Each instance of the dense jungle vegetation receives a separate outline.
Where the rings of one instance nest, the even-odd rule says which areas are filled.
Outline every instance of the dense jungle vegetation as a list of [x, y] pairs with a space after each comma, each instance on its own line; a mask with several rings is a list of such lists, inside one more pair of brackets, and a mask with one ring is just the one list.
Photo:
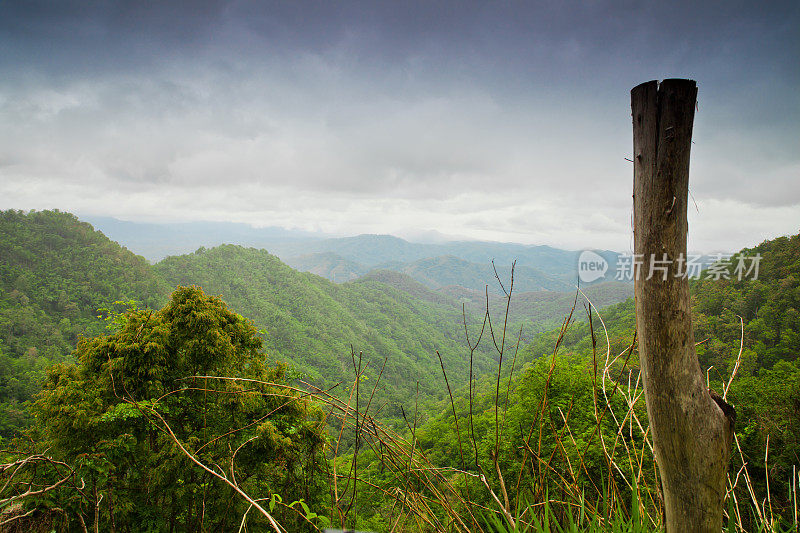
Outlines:
[[[329, 525], [376, 531], [496, 531], [576, 525], [574, 530], [656, 531], [660, 522], [658, 489], [638, 371], [633, 300], [595, 311], [579, 294], [564, 310], [563, 328], [530, 334], [524, 313], [514, 314], [514, 292], [507, 324], [502, 298], [491, 301], [488, 320], [475, 299], [465, 299], [465, 314], [445, 292], [434, 292], [397, 273], [377, 273], [341, 285], [294, 271], [266, 251], [227, 245], [166, 259], [153, 266], [65, 212], [0, 212], [0, 434], [2, 449], [0, 531], [316, 531]], [[697, 353], [711, 388], [725, 394], [737, 411], [735, 448], [731, 466], [727, 518], [730, 531], [789, 527], [796, 509], [800, 436], [800, 234], [764, 242], [733, 257], [761, 255], [757, 280], [707, 276], [691, 283]]]

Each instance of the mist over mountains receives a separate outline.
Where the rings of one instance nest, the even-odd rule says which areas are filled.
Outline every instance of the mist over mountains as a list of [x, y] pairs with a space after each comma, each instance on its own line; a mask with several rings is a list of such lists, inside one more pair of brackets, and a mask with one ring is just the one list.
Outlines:
[[[355, 280], [375, 270], [389, 270], [405, 274], [433, 290], [453, 286], [483, 292], [487, 286], [492, 293], [499, 294], [504, 290], [495, 279], [495, 271], [506, 284], [510, 280], [511, 266], [515, 262], [515, 290], [519, 292], [542, 291], [573, 291], [577, 285], [577, 259], [580, 252], [542, 246], [480, 241], [453, 241], [437, 243], [410, 242], [395, 236], [367, 234], [349, 237], [330, 237], [325, 234], [271, 227], [257, 228], [244, 224], [208, 222], [161, 224], [128, 222], [106, 217], [85, 217], [99, 231], [154, 263], [168, 256], [189, 253], [203, 247], [211, 247], [223, 244], [234, 244], [267, 250], [295, 269], [313, 273], [338, 283]], [[598, 250], [612, 268], [605, 280], [613, 280], [613, 267], [620, 256], [618, 252]]]

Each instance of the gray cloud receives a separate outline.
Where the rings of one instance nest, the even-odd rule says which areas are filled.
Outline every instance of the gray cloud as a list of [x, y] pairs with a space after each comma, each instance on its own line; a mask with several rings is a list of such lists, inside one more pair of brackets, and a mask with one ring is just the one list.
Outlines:
[[384, 232], [418, 234], [433, 230], [452, 235], [577, 247], [598, 246], [625, 248], [629, 243], [631, 168], [623, 158], [630, 155], [629, 89], [643, 80], [673, 76], [698, 78], [700, 93], [692, 166], [692, 192], [702, 211], [692, 224], [698, 247], [735, 247], [752, 244], [768, 231], [794, 232], [800, 208], [798, 141], [798, 6], [794, 3], [704, 3], [700, 4], [539, 2], [535, 4], [252, 2], [156, 3], [108, 2], [101, 5], [0, 2], [0, 207], [29, 208], [56, 207], [86, 213], [140, 219], [215, 219], [318, 229], [339, 233]]

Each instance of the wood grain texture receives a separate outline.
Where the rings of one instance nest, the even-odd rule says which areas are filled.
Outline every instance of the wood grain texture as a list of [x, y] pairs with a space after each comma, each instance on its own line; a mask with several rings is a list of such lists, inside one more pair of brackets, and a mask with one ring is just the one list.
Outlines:
[[[662, 486], [667, 532], [720, 532], [722, 525], [722, 506], [732, 438], [732, 424], [706, 387], [696, 354], [691, 319], [691, 306], [688, 280], [681, 275], [679, 258], [686, 258], [688, 180], [692, 131], [697, 92], [696, 84], [693, 80], [669, 79], [660, 83], [653, 81], [641, 84], [631, 91], [634, 149], [634, 254], [641, 254], [643, 265], [635, 281], [635, 296], [640, 359], [648, 413]], [[665, 262], [656, 265], [666, 267], [666, 275], [657, 269], [651, 277], [651, 258]]]

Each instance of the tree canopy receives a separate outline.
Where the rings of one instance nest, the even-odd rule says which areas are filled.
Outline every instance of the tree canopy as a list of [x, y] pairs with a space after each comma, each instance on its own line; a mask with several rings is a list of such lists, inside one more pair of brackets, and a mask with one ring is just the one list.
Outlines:
[[[176, 289], [167, 305], [159, 311], [132, 309], [119, 318], [114, 333], [81, 340], [77, 350], [78, 364], [59, 364], [49, 371], [46, 385], [33, 406], [40, 438], [57, 458], [78, 467], [87, 488], [80, 492], [66, 490], [52, 502], [71, 511], [70, 517], [87, 516], [99, 505], [100, 530], [135, 531], [183, 531], [226, 530], [236, 525], [249, 506], [230, 487], [197, 466], [178, 446], [178, 442], [201, 463], [220, 467], [226, 476], [252, 492], [278, 495], [285, 501], [317, 498], [322, 488], [316, 478], [323, 461], [321, 454], [323, 439], [320, 415], [297, 393], [285, 386], [284, 366], [270, 366], [261, 348], [262, 343], [253, 324], [230, 310], [219, 298], [208, 296], [195, 286]], [[286, 526], [302, 527], [296, 512], [278, 509]], [[196, 376], [221, 376], [243, 380], [203, 378]]]

